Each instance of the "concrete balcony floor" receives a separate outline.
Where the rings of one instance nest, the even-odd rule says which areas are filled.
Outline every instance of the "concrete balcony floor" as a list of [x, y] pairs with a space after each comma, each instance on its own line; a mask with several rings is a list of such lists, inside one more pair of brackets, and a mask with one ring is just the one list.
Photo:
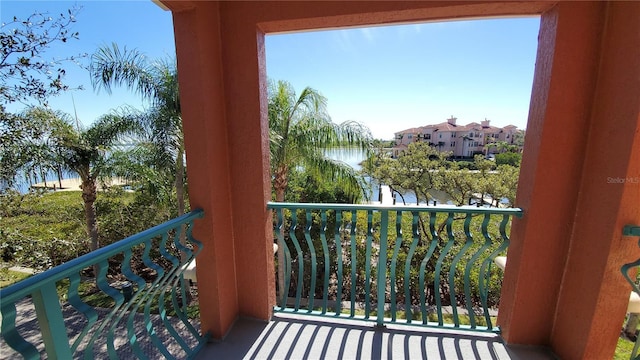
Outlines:
[[197, 355], [196, 360], [213, 359], [484, 359], [500, 360], [511, 359], [522, 359], [530, 360], [556, 359], [548, 349], [505, 345], [498, 334], [447, 330], [414, 326], [388, 324], [385, 328], [377, 328], [374, 323], [359, 320], [333, 319], [291, 314], [276, 313], [268, 323], [254, 320], [242, 319], [238, 320], [224, 340], [211, 342]]

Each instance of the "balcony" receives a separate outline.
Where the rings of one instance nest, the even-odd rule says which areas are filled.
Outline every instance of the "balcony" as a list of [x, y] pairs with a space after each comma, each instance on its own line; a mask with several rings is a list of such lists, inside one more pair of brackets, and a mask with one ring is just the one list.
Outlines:
[[[200, 328], [217, 340], [226, 337], [230, 342], [207, 346], [205, 351], [230, 345], [231, 339], [242, 339], [265, 352], [265, 344], [282, 345], [285, 355], [292, 349], [278, 333], [288, 324], [263, 323], [251, 336], [241, 336], [245, 317], [269, 322], [275, 309], [290, 308], [290, 302], [276, 304], [272, 213], [264, 206], [271, 196], [270, 190], [265, 47], [265, 34], [345, 27], [512, 16], [540, 16], [541, 22], [529, 117], [516, 203], [526, 215], [512, 222], [507, 263], [500, 292], [500, 309], [497, 323], [505, 343], [548, 347], [562, 359], [611, 359], [629, 300], [630, 285], [621, 277], [620, 266], [640, 258], [636, 240], [622, 235], [621, 230], [626, 224], [639, 224], [640, 135], [638, 117], [640, 91], [640, 41], [637, 30], [640, 6], [637, 2], [568, 2], [546, 1], [522, 2], [414, 2], [392, 1], [344, 2], [238, 2], [159, 0], [171, 11], [174, 22], [185, 147], [187, 152], [190, 205], [204, 209], [204, 217], [193, 225], [193, 236], [202, 242], [197, 268]], [[369, 319], [352, 320], [341, 312], [336, 321], [366, 321], [373, 326], [378, 323], [377, 302], [370, 303]], [[306, 335], [294, 322], [286, 329], [293, 331], [294, 353]], [[307, 310], [302, 299], [310, 284], [301, 290], [299, 312], [323, 311], [322, 301]], [[370, 272], [370, 301], [379, 298], [375, 271]], [[362, 330], [362, 339], [387, 339]], [[8, 302], [3, 291], [3, 313], [9, 314]], [[428, 331], [422, 323], [402, 326]], [[388, 323], [386, 314], [382, 319], [388, 330], [398, 325]], [[41, 290], [53, 296], [52, 284]], [[58, 310], [56, 323], [63, 323], [62, 311]], [[314, 340], [319, 342], [325, 328], [319, 330]], [[443, 347], [456, 341], [442, 338]], [[326, 337], [348, 332], [346, 327]], [[299, 265], [290, 257], [292, 272]], [[304, 236], [299, 238], [300, 247], [306, 243]], [[327, 313], [332, 308], [327, 294]], [[296, 292], [291, 308], [296, 309]], [[2, 322], [11, 323], [5, 314]], [[31, 296], [37, 302], [41, 295]], [[38, 348], [29, 352], [38, 355]]]
[[[256, 358], [379, 358], [384, 354], [390, 357], [419, 358], [437, 352], [443, 357], [486, 358], [553, 357], [546, 350], [509, 347], [502, 342], [495, 321], [501, 276], [492, 265], [493, 258], [506, 252], [511, 218], [523, 216], [521, 209], [494, 209], [474, 207], [422, 206], [395, 206], [269, 203], [268, 208], [274, 212], [274, 236], [278, 241], [284, 260], [279, 262], [283, 285], [275, 315], [268, 323], [243, 319], [236, 323], [224, 341], [205, 346], [210, 334], [201, 335], [199, 318], [193, 315], [193, 305], [187, 301], [189, 288], [183, 274], [202, 249], [202, 243], [193, 238], [191, 230], [194, 220], [204, 216], [202, 211], [196, 211], [101, 249], [2, 290], [2, 347], [17, 356], [18, 352], [28, 359], [42, 356], [64, 358]], [[145, 266], [134, 268], [133, 257], [140, 257]], [[179, 242], [181, 231], [186, 231], [187, 247]], [[98, 277], [92, 279], [82, 276], [97, 270]]]

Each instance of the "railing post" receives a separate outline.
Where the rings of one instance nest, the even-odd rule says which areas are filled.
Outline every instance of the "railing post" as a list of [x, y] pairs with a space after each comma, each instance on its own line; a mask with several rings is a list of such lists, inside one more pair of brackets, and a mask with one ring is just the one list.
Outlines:
[[33, 293], [32, 297], [36, 312], [37, 317], [48, 358], [51, 359], [71, 359], [72, 355], [67, 334], [67, 330], [64, 321], [56, 289], [55, 282], [42, 283], [42, 286]]
[[382, 210], [381, 213], [380, 238], [380, 244], [378, 260], [377, 290], [377, 326], [382, 327], [384, 319], [384, 311], [386, 287], [386, 280], [387, 246], [389, 214], [389, 210]]
[[623, 229], [623, 235], [626, 236], [639, 236], [640, 238], [640, 226], [629, 225], [625, 225]]

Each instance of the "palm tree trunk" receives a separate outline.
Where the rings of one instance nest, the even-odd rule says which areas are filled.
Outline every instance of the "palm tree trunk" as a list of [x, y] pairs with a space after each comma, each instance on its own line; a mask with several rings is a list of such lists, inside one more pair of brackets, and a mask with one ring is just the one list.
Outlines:
[[[175, 182], [177, 201], [177, 207], [178, 217], [185, 213], [185, 202], [184, 195], [185, 197], [184, 184], [184, 170], [185, 172], [183, 157], [184, 159], [184, 150], [183, 145], [179, 148], [176, 160], [176, 177]], [[185, 299], [188, 305], [192, 301], [191, 286], [190, 282], [186, 281], [184, 283], [187, 300]], [[186, 225], [181, 225], [179, 240], [182, 245], [186, 247]], [[180, 255], [182, 262], [187, 261], [187, 254], [181, 250]]]
[[87, 226], [87, 233], [90, 238], [90, 250], [93, 251], [99, 248], [97, 220], [95, 205], [95, 201], [97, 197], [97, 189], [95, 181], [92, 177], [82, 180], [82, 197], [84, 202], [86, 226]]
[[[84, 202], [85, 214], [85, 218], [87, 229], [87, 233], [90, 239], [90, 251], [96, 251], [99, 247], [97, 220], [95, 202], [97, 195], [97, 189], [95, 179], [91, 176], [82, 180], [82, 197]], [[98, 267], [96, 263], [93, 267], [94, 276], [97, 281], [98, 271]]]
[[[184, 152], [182, 148], [178, 152], [176, 162], [176, 177], [175, 182], [177, 201], [177, 213], [178, 217], [185, 213], [184, 184], [184, 161], [183, 163]], [[184, 226], [180, 234], [180, 243], [184, 246], [186, 246], [186, 236]], [[182, 253], [182, 259], [185, 259], [186, 254]]]
[[62, 187], [62, 182], [61, 184], [62, 176], [62, 171], [60, 166], [57, 166], [57, 171], [58, 183], [60, 190]]

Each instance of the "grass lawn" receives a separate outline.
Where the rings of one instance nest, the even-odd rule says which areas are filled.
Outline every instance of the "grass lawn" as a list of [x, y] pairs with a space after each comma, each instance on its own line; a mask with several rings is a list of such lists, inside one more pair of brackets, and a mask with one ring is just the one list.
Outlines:
[[81, 192], [71, 191], [48, 193], [36, 196], [25, 196], [6, 199], [7, 203], [2, 207], [3, 215], [0, 221], [6, 233], [17, 234], [23, 238], [37, 240], [46, 240], [54, 238], [63, 239], [85, 237], [83, 201], [81, 197]]
[[628, 340], [621, 338], [618, 341], [615, 354], [614, 357], [615, 360], [629, 360], [634, 346], [634, 343]]
[[28, 278], [31, 274], [20, 272], [13, 271], [3, 267], [0, 271], [0, 288], [3, 288], [13, 284], [24, 279]]

